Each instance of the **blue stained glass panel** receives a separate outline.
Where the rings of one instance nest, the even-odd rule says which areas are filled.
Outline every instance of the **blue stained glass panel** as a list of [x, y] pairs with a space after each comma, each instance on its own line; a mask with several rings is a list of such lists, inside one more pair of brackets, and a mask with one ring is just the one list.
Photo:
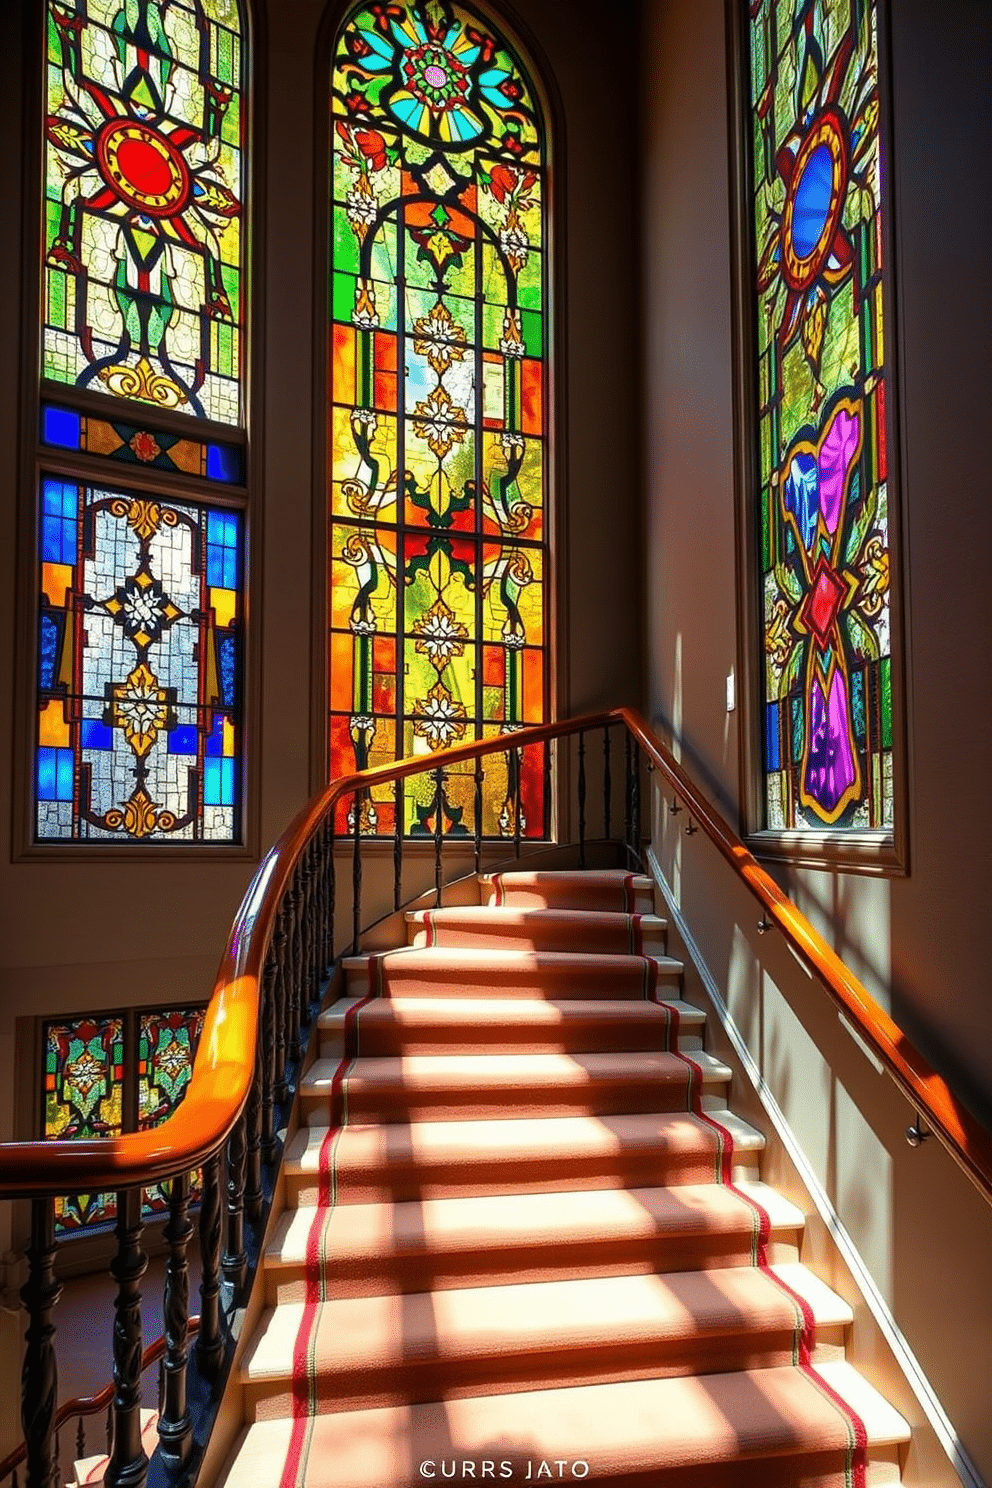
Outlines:
[[40, 618], [39, 651], [39, 671], [41, 686], [50, 690], [54, 685], [59, 635], [58, 627], [50, 615], [42, 614]]
[[231, 806], [234, 802], [234, 761], [229, 758], [213, 756], [204, 760], [204, 800], [207, 805]]
[[47, 746], [40, 746], [37, 753], [38, 799], [42, 801], [71, 801], [73, 793], [73, 750]]
[[85, 748], [108, 750], [113, 747], [113, 738], [111, 728], [98, 720], [90, 719], [83, 719], [80, 725], [81, 745]]
[[195, 755], [197, 751], [198, 739], [198, 730], [193, 726], [181, 726], [169, 732], [168, 737], [168, 747], [169, 753]]
[[212, 444], [207, 446], [206, 463], [206, 473], [209, 479], [230, 483], [241, 484], [244, 480], [242, 451], [230, 446]]
[[235, 636], [222, 636], [219, 642], [218, 650], [219, 668], [223, 702], [226, 707], [234, 707], [235, 697], [237, 674], [237, 648]]
[[67, 409], [46, 404], [42, 411], [42, 440], [48, 444], [76, 450], [80, 449], [81, 427], [81, 419], [79, 415]]

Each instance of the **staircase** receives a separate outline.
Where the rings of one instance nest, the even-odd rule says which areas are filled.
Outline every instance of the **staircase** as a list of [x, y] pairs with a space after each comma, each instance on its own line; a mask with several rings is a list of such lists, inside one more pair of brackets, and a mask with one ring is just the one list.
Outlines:
[[851, 1309], [800, 1263], [804, 1214], [758, 1179], [763, 1136], [726, 1109], [731, 1071], [705, 1051], [705, 1014], [681, 1000], [681, 964], [665, 956], [665, 922], [655, 916], [651, 880], [616, 871], [510, 874], [480, 879], [481, 904], [407, 914], [409, 946], [345, 961], [346, 995], [320, 1015], [321, 1053], [300, 1083], [303, 1124], [285, 1152], [286, 1209], [274, 1225], [263, 1265], [266, 1311], [240, 1362], [245, 1424], [220, 1483], [230, 1488], [408, 1488], [428, 1481], [575, 1482], [631, 1488], [839, 1488], [896, 1482], [908, 1425], [843, 1359]]

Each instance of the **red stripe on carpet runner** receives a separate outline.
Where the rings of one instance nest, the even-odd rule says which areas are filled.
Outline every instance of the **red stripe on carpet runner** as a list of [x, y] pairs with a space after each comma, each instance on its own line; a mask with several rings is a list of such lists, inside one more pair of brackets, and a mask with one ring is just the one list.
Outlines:
[[[280, 1488], [293, 1488], [303, 1480], [309, 1454], [314, 1414], [313, 1386], [315, 1375], [311, 1354], [315, 1343], [316, 1324], [324, 1287], [322, 1240], [328, 1212], [337, 1197], [334, 1188], [334, 1153], [341, 1131], [347, 1120], [347, 1108], [345, 1104], [340, 1124], [330, 1124], [321, 1146], [318, 1162], [318, 1202], [308, 1236], [305, 1255], [305, 1306], [293, 1352], [292, 1379], [293, 1423]], [[382, 979], [381, 956], [370, 956], [368, 962], [369, 992], [346, 1011], [343, 1029], [343, 1055], [332, 1078], [329, 1102], [330, 1113], [359, 1052], [358, 1015], [367, 1003], [380, 995]], [[355, 1035], [354, 1055], [348, 1050], [352, 1031]]]
[[[762, 1205], [732, 1182], [732, 1170], [734, 1147], [732, 1133], [701, 1108], [702, 1072], [700, 1066], [677, 1047], [680, 1018], [678, 1008], [669, 1007], [669, 1026], [675, 1028], [674, 1048], [669, 1034], [668, 1049], [689, 1067], [689, 1102], [693, 1114], [717, 1133], [719, 1148], [720, 1182], [751, 1209], [757, 1225], [753, 1250], [755, 1266], [793, 1302], [802, 1318], [802, 1324], [797, 1333], [797, 1364], [817, 1390], [837, 1407], [848, 1425], [850, 1440], [845, 1475], [850, 1488], [866, 1488], [867, 1454], [867, 1433], [863, 1421], [853, 1409], [822, 1377], [811, 1362], [815, 1325], [811, 1305], [772, 1270], [766, 1251], [770, 1232], [770, 1217]], [[649, 996], [655, 1001], [656, 975]]]

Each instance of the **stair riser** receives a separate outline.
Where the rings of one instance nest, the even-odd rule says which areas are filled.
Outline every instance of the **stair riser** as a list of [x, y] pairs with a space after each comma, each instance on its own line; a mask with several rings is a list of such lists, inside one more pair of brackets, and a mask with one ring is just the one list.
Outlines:
[[[424, 1166], [337, 1173], [336, 1202], [342, 1204], [394, 1202], [501, 1194], [615, 1190], [656, 1185], [677, 1186], [709, 1182], [715, 1177], [713, 1156], [672, 1155], [660, 1153], [638, 1155], [623, 1163], [620, 1173], [615, 1157], [607, 1166], [598, 1158], [558, 1160], [550, 1170], [546, 1162], [515, 1160], [510, 1174], [494, 1164]], [[314, 1206], [320, 1189], [313, 1175], [287, 1174], [287, 1201], [292, 1205]], [[759, 1153], [743, 1154], [733, 1168], [734, 1182], [758, 1178]]]
[[484, 889], [481, 903], [488, 907], [500, 907], [512, 910], [582, 910], [587, 911], [652, 914], [656, 911], [652, 893], [636, 892], [633, 904], [628, 903], [624, 895], [617, 891], [610, 893], [600, 889], [581, 894], [573, 884], [568, 890], [557, 894], [550, 891], [517, 888], [504, 890], [501, 901], [490, 889]]
[[[794, 1334], [789, 1330], [755, 1328], [726, 1337], [690, 1339], [657, 1337], [605, 1336], [563, 1349], [550, 1336], [542, 1348], [501, 1349], [497, 1354], [431, 1356], [357, 1370], [351, 1364], [336, 1370], [325, 1365], [321, 1372], [317, 1404], [318, 1413], [411, 1404], [446, 1398], [458, 1398], [655, 1377], [671, 1377], [783, 1366], [793, 1363]], [[249, 1421], [271, 1419], [293, 1413], [292, 1382], [286, 1378], [245, 1383], [245, 1416]], [[836, 1354], [843, 1346], [843, 1329], [839, 1326], [822, 1330], [824, 1347], [818, 1347], [814, 1359]]]
[[578, 944], [578, 931], [573, 927], [479, 927], [440, 924], [428, 930], [408, 925], [408, 942], [415, 948], [458, 948], [495, 951], [530, 951], [539, 952], [659, 956], [666, 955], [667, 938], [664, 931], [659, 929], [640, 931], [598, 929], [586, 932]]
[[[588, 1000], [643, 1001], [645, 996], [644, 973], [608, 975], [599, 970], [583, 974], [578, 971], [541, 970], [540, 974], [495, 972], [488, 980], [481, 974], [475, 981], [452, 966], [438, 965], [436, 970], [405, 969], [394, 965], [392, 969], [382, 966], [376, 989], [383, 997], [438, 998], [507, 998], [552, 1001]], [[657, 970], [657, 997], [678, 996], [682, 970], [666, 964]], [[345, 996], [364, 997], [370, 992], [367, 967], [356, 967], [345, 968]]]
[[[623, 1275], [661, 1274], [751, 1264], [750, 1234], [733, 1233], [693, 1234], [662, 1238], [651, 1236], [572, 1239], [551, 1249], [543, 1237], [536, 1245], [518, 1242], [503, 1245], [495, 1235], [490, 1245], [446, 1252], [439, 1246], [429, 1254], [417, 1252], [394, 1256], [367, 1254], [352, 1256], [337, 1253], [324, 1283], [327, 1298], [394, 1295], [452, 1288]], [[270, 1304], [307, 1299], [307, 1284], [303, 1267], [269, 1265], [266, 1269], [266, 1299]], [[771, 1263], [797, 1262], [800, 1236], [796, 1229], [778, 1232], [768, 1249]]]
[[[338, 1092], [330, 1103], [325, 1093], [302, 1092], [301, 1113], [306, 1123], [340, 1125], [346, 1119], [361, 1124], [419, 1121], [548, 1117], [582, 1115], [597, 1116], [682, 1111], [688, 1109], [686, 1084], [657, 1079], [635, 1078], [624, 1081], [591, 1081], [576, 1087], [519, 1084], [504, 1090], [482, 1087], [474, 1089], [440, 1087], [420, 1092], [401, 1087], [370, 1090], [351, 1087], [345, 1094]], [[727, 1081], [707, 1082], [707, 1094], [724, 1108], [726, 1104]]]
[[[468, 1029], [464, 1026], [445, 1022], [441, 1011], [437, 1022], [413, 1027], [398, 1022], [386, 1023], [362, 1017], [357, 1030], [353, 1022], [348, 1032], [347, 1055], [367, 1057], [444, 1054], [563, 1054], [643, 1052], [662, 1050], [666, 1047], [666, 1022], [662, 1016], [650, 1016], [638, 1021], [572, 1021], [549, 1030], [548, 1024], [516, 1024]], [[327, 1057], [322, 1040], [321, 1055]]]

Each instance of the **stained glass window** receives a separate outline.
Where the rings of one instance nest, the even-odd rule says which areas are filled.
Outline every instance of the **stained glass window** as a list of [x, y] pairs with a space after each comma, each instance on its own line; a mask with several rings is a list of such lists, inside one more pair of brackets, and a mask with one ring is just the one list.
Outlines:
[[[506, 40], [472, 7], [433, 0], [355, 8], [338, 35], [332, 79], [330, 406], [328, 412], [330, 508], [329, 588], [330, 764], [331, 776], [544, 721], [548, 714], [548, 386], [546, 140], [541, 111], [525, 68]], [[482, 832], [494, 836], [514, 833], [518, 795], [499, 756], [490, 757], [482, 799]], [[523, 753], [519, 829], [524, 836], [546, 836], [549, 819], [543, 749]], [[443, 829], [454, 834], [475, 831], [475, 767], [447, 773]], [[433, 830], [434, 785], [428, 776], [413, 779], [403, 798], [403, 831], [415, 835]], [[362, 802], [360, 829], [391, 835], [396, 811], [391, 785]]]
[[[42, 1029], [45, 1053], [45, 1103], [43, 1133], [46, 1139], [96, 1138], [117, 1135], [132, 1128], [125, 1113], [137, 1103], [139, 1131], [159, 1125], [177, 1108], [185, 1095], [203, 1022], [202, 1008], [157, 1010], [47, 1022]], [[56, 1200], [56, 1230], [60, 1235], [111, 1224], [116, 1218], [116, 1193], [68, 1197]], [[147, 1219], [168, 1210], [168, 1185], [157, 1185], [143, 1193], [143, 1215]], [[192, 1199], [200, 1198], [199, 1174], [192, 1185]]]
[[45, 194], [42, 375], [52, 381], [238, 426], [243, 420], [241, 377], [243, 363], [244, 267], [241, 215], [245, 135], [242, 28], [237, 0], [48, 0], [47, 15]]
[[[192, 1072], [193, 1062], [203, 1024], [204, 1012], [198, 1009], [158, 1010], [140, 1015], [138, 1036], [139, 1130], [147, 1130], [160, 1124], [182, 1103]], [[144, 1211], [146, 1215], [168, 1212], [169, 1206], [169, 1186], [160, 1183], [144, 1191]], [[191, 1198], [198, 1202], [201, 1192], [200, 1172], [196, 1170], [191, 1187]]]
[[888, 382], [882, 279], [888, 251], [883, 227], [876, 4], [871, 0], [836, 0], [812, 5], [794, 0], [757, 0], [749, 6], [758, 403], [766, 815], [768, 828], [889, 830], [893, 824], [888, 435], [886, 409]]
[[185, 502], [160, 500], [55, 477], [42, 478], [39, 519], [39, 575], [38, 702], [35, 769], [36, 833], [38, 841], [237, 841], [240, 834], [242, 571], [242, 516], [236, 511]]
[[[45, 1107], [44, 1134], [47, 1139], [94, 1138], [118, 1135], [122, 1130], [122, 1104], [124, 1049], [122, 1020], [119, 1016], [106, 1018], [88, 1017], [71, 1023], [47, 1023], [44, 1030], [45, 1062]], [[108, 1193], [55, 1198], [56, 1230], [62, 1233], [112, 1222], [116, 1216], [116, 1195]]]

